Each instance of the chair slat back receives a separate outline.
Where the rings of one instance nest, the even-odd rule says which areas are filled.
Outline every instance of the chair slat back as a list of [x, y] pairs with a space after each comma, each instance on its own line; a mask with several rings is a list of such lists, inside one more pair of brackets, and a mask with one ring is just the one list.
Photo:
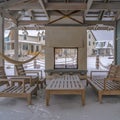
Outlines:
[[108, 73], [107, 78], [114, 78], [116, 76], [117, 68], [118, 70], [118, 65], [111, 65], [111, 66]]
[[[4, 66], [0, 66], [0, 79], [7, 79], [6, 72], [5, 74]], [[9, 85], [9, 82], [7, 81], [0, 81], [0, 86], [5, 85]]]
[[6, 79], [7, 78], [6, 75], [4, 68], [4, 66], [0, 66], [0, 78]]
[[26, 76], [26, 74], [24, 68], [22, 64], [18, 64], [20, 65], [15, 65], [16, 70], [18, 75], [22, 76]]
[[119, 78], [120, 80], [120, 65], [118, 65], [116, 73], [115, 78]]

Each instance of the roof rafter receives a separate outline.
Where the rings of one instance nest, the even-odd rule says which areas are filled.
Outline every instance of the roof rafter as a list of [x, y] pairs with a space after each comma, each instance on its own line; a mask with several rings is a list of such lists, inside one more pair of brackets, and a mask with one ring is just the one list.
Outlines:
[[45, 8], [45, 6], [43, 0], [38, 0], [42, 8], [48, 19], [49, 21], [49, 16]]
[[87, 5], [87, 9], [84, 14], [84, 18], [85, 17], [92, 5], [93, 1], [94, 0], [88, 0]]
[[[102, 10], [99, 15], [98, 18], [98, 20], [102, 20], [103, 17], [105, 12], [106, 11]], [[104, 0], [104, 3], [108, 3], [110, 1], [108, 0]]]

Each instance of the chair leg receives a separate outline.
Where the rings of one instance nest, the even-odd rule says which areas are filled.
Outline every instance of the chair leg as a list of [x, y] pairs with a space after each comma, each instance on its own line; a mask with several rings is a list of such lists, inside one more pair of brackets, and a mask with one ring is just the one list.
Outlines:
[[101, 104], [102, 102], [102, 93], [100, 92], [98, 92], [98, 99]]
[[32, 103], [32, 97], [30, 93], [29, 95], [28, 93], [27, 98], [28, 105], [31, 105]]
[[41, 80], [41, 89], [43, 89], [43, 82]]

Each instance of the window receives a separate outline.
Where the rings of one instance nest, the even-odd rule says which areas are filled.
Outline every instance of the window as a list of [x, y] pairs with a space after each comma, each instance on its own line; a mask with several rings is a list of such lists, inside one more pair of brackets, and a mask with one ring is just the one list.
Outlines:
[[28, 45], [26, 44], [23, 45], [23, 50], [28, 50]]
[[89, 40], [89, 45], [90, 47], [91, 43]]
[[36, 52], [40, 51], [39, 50], [39, 46], [36, 46]]
[[27, 40], [27, 35], [24, 35], [24, 40]]
[[68, 68], [77, 69], [78, 67], [78, 49], [76, 48], [55, 48], [54, 51], [54, 62], [55, 60], [54, 68], [57, 69], [70, 69]]
[[90, 40], [91, 36], [89, 33], [89, 38]]

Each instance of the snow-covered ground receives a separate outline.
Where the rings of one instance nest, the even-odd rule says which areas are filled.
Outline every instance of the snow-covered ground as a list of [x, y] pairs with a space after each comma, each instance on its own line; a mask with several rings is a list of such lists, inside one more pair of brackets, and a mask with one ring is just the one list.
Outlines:
[[[91, 70], [96, 70], [96, 57], [88, 57], [87, 60], [87, 65], [88, 75]], [[113, 59], [109, 59], [109, 57], [104, 56], [106, 57], [101, 57], [99, 58], [101, 62], [104, 66], [108, 66], [112, 63]], [[7, 75], [14, 74], [14, 65], [10, 64], [6, 62], [6, 66], [7, 67], [7, 66], [11, 68], [8, 68], [9, 69], [6, 68], [6, 73], [9, 74]], [[45, 60], [40, 60], [39, 62], [40, 68], [36, 69], [38, 70], [42, 70], [42, 73], [44, 77], [45, 75], [44, 71], [45, 69]], [[34, 62], [30, 62], [28, 66], [30, 66], [25, 69], [34, 69], [34, 67], [30, 65]], [[107, 69], [101, 66], [100, 65], [99, 70], [107, 70]], [[62, 60], [61, 61], [62, 63]]]

